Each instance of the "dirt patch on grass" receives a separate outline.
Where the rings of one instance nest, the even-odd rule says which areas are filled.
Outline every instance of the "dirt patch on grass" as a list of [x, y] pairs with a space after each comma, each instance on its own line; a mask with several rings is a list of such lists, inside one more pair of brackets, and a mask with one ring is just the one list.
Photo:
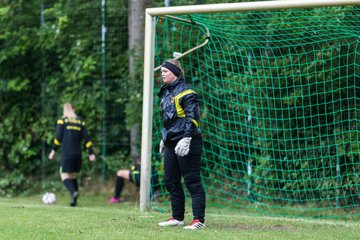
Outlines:
[[279, 225], [266, 226], [254, 225], [253, 226], [242, 224], [234, 224], [230, 225], [218, 225], [214, 227], [216, 227], [224, 229], [236, 230], [249, 231], [270, 230], [277, 231], [293, 231], [293, 229], [294, 228], [290, 227]]

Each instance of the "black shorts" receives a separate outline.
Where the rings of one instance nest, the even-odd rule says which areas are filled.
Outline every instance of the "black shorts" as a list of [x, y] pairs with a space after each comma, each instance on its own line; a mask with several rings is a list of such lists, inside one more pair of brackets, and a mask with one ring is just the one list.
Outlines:
[[61, 157], [60, 170], [63, 173], [76, 173], [80, 172], [82, 163], [82, 158], [81, 154], [73, 154], [69, 155], [70, 154]]
[[[140, 185], [140, 173], [141, 169], [140, 165], [135, 165], [130, 168], [129, 179], [132, 183], [134, 183], [138, 188]], [[158, 176], [157, 172], [153, 166], [152, 168], [151, 185], [154, 187], [158, 185]]]
[[133, 183], [138, 187], [140, 186], [140, 173], [139, 169], [134, 169], [136, 170], [130, 170], [129, 176], [129, 180]]

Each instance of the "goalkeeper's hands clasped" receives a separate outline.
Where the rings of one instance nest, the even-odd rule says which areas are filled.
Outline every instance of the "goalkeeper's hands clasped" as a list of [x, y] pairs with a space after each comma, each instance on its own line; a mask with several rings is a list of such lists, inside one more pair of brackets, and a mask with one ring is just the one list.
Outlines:
[[182, 138], [177, 144], [175, 148], [175, 152], [177, 155], [182, 157], [188, 155], [190, 148], [190, 143], [192, 138], [190, 137], [184, 137], [186, 138]]

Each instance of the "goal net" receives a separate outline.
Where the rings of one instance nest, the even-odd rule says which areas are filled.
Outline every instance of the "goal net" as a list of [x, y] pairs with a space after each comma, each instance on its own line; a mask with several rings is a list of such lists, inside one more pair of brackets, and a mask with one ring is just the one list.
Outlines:
[[[335, 5], [329, 6], [322, 6], [279, 9], [245, 10], [221, 12], [162, 15], [153, 17], [155, 26], [153, 62], [154, 67], [159, 66], [166, 59], [178, 57], [185, 70], [185, 81], [191, 85], [201, 99], [201, 113], [200, 126], [204, 141], [202, 164], [202, 178], [206, 190], [208, 205], [227, 206], [242, 209], [248, 212], [281, 215], [320, 216], [337, 216], [347, 212], [357, 213], [352, 210], [360, 205], [360, 8], [357, 4]], [[162, 158], [158, 151], [162, 125], [159, 101], [156, 96], [162, 83], [159, 71], [155, 70], [153, 77], [152, 101], [153, 107], [151, 133], [151, 159], [161, 171]], [[168, 201], [166, 190], [162, 185], [163, 190], [160, 199]], [[164, 209], [169, 205], [158, 205]], [[347, 210], [335, 212], [334, 209]]]

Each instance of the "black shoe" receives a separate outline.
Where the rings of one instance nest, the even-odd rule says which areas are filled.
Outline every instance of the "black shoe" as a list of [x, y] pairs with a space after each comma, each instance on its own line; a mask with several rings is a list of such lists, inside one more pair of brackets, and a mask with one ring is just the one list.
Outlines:
[[71, 205], [71, 207], [75, 207], [77, 204], [78, 192], [74, 192], [71, 197], [70, 207]]

